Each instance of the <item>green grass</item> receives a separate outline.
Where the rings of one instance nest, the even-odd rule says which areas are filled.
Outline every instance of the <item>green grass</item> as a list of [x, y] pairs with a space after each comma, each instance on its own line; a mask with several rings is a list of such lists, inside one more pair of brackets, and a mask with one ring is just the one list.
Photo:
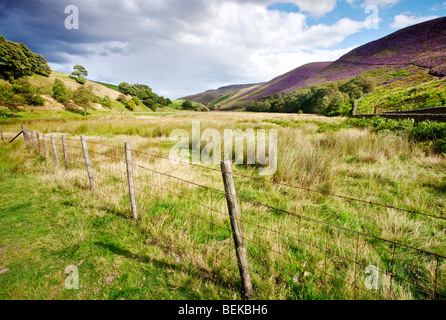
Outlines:
[[233, 94], [229, 94], [212, 101], [209, 105], [209, 107], [211, 107], [216, 105], [229, 99], [232, 95]]
[[111, 84], [95, 81], [94, 82], [102, 85], [109, 88], [114, 90], [120, 92], [119, 87], [119, 86]]
[[[97, 188], [90, 193], [84, 166], [73, 162], [69, 174], [24, 146], [21, 139], [16, 144], [0, 146], [0, 186], [4, 191], [1, 196], [0, 247], [6, 247], [0, 267], [11, 269], [0, 276], [0, 294], [4, 298], [76, 299], [238, 299], [240, 285], [224, 198], [202, 188], [136, 167], [137, 198], [141, 219], [132, 221], [125, 177], [119, 172], [125, 172], [125, 164], [112, 160], [123, 157], [123, 150], [89, 143]], [[444, 223], [431, 218], [292, 188], [279, 187], [266, 182], [234, 177], [238, 195], [276, 208], [257, 206], [247, 201], [239, 200], [251, 274], [255, 288], [254, 299], [325, 299], [324, 288], [328, 290], [328, 299], [373, 299], [373, 295], [353, 290], [349, 283], [364, 284], [365, 266], [374, 265], [385, 271], [392, 267], [398, 276], [432, 286], [436, 263], [432, 258], [404, 247], [396, 247], [394, 260], [391, 245], [376, 239], [364, 237], [286, 214], [282, 210], [443, 255], [445, 251]], [[278, 129], [279, 160], [277, 173], [264, 179], [418, 211], [444, 217], [446, 205], [444, 184], [446, 164], [444, 156], [427, 152], [402, 135], [386, 130], [377, 132], [352, 126], [340, 119], [291, 115], [274, 115], [239, 113], [180, 113], [146, 120], [91, 118], [85, 121], [34, 121], [28, 127], [33, 130], [53, 134], [63, 133], [70, 137], [69, 146], [73, 153], [79, 152], [78, 134], [87, 135], [87, 140], [122, 147], [125, 141], [130, 141], [134, 150], [168, 155], [173, 143], [167, 138], [173, 129], [191, 130], [191, 121], [200, 119], [202, 129], [211, 128], [221, 131], [232, 128]], [[194, 183], [222, 190], [221, 173], [178, 164], [133, 152], [133, 162]], [[80, 264], [81, 290], [76, 293], [63, 288], [65, 266]], [[402, 281], [394, 280], [392, 286], [395, 299], [430, 299]], [[446, 293], [445, 262], [440, 261], [437, 285], [440, 292]], [[257, 166], [233, 166], [235, 172], [259, 178]], [[390, 284], [384, 276], [380, 293], [387, 297]], [[15, 132], [17, 124], [6, 126], [4, 132]], [[326, 259], [324, 249], [326, 245], [330, 253]]]
[[[0, 269], [10, 269], [0, 276], [1, 299], [158, 299], [218, 299], [231, 298], [232, 292], [222, 285], [212, 285], [200, 279], [205, 274], [187, 263], [175, 263], [175, 259], [169, 252], [163, 253], [163, 243], [146, 243], [151, 236], [135, 222], [129, 219], [127, 210], [120, 212], [104, 207], [92, 205], [95, 195], [83, 188], [65, 189], [59, 185], [49, 184], [45, 175], [54, 175], [54, 169], [46, 165], [42, 157], [37, 157], [31, 153], [19, 141], [10, 146], [0, 148], [0, 187], [2, 191], [0, 198], [2, 209], [0, 215], [0, 246], [5, 250], [1, 254]], [[63, 273], [68, 265], [77, 265], [79, 270], [80, 290], [66, 290], [63, 284], [68, 274]], [[20, 164], [15, 165], [17, 158], [21, 160]]]

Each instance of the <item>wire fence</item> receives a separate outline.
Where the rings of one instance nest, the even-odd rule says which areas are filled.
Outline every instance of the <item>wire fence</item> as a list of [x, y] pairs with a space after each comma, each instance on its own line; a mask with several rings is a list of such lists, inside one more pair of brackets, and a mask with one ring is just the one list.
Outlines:
[[[317, 190], [250, 176], [246, 174], [173, 159], [158, 154], [139, 150], [135, 147], [105, 143], [96, 138], [52, 136], [29, 132], [23, 127], [25, 140], [35, 151], [60, 168], [68, 170], [65, 177], [81, 188], [89, 189], [97, 195], [108, 211], [129, 217], [129, 211], [146, 228], [154, 244], [163, 244], [163, 248], [175, 256], [177, 262], [185, 261], [195, 266], [206, 281], [222, 283], [242, 293], [242, 298], [263, 299], [345, 299], [376, 300], [415, 299], [446, 300], [446, 260], [442, 238], [431, 235], [436, 245], [412, 242], [396, 241], [351, 226], [333, 223], [329, 218], [313, 217], [305, 213], [300, 202], [304, 193], [313, 193], [325, 197], [381, 209], [389, 215], [399, 215], [408, 219], [428, 219], [427, 223], [438, 226], [437, 230], [446, 230], [443, 216]], [[235, 178], [236, 192], [228, 192], [221, 177]], [[271, 194], [286, 195], [286, 201], [271, 198]], [[246, 254], [247, 266], [241, 262], [242, 248]], [[231, 213], [231, 203], [235, 203], [237, 214]], [[247, 276], [253, 290], [247, 292]], [[90, 161], [91, 172], [85, 169]], [[235, 217], [235, 227], [229, 218]], [[377, 214], [373, 219], [383, 218]]]

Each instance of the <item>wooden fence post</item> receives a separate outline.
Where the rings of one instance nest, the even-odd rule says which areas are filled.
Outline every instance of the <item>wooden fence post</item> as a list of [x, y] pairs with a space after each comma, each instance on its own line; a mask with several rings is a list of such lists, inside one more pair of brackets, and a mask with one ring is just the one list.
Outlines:
[[45, 151], [45, 157], [48, 162], [49, 156], [48, 146], [47, 143], [46, 136], [47, 135], [43, 134], [43, 138]]
[[134, 219], [138, 219], [138, 211], [136, 199], [135, 186], [133, 171], [132, 163], [131, 150], [131, 144], [128, 142], [126, 142], [125, 145], [126, 163], [128, 182], [130, 198], [131, 202], [131, 206], [133, 217]]
[[87, 145], [85, 140], [85, 136], [80, 136], [83, 151], [85, 159], [86, 166], [90, 184], [90, 189], [93, 191], [95, 187], [94, 179], [92, 170], [91, 163], [89, 156]]
[[221, 167], [227, 202], [231, 225], [237, 257], [238, 264], [243, 287], [242, 299], [246, 300], [249, 299], [252, 293], [252, 285], [249, 271], [246, 248], [245, 249], [242, 231], [241, 227], [239, 223], [240, 218], [236, 194], [235, 187], [233, 180], [230, 161], [221, 162]]
[[24, 141], [27, 142], [28, 142], [28, 138], [27, 131], [23, 123], [21, 126], [24, 138]]
[[54, 136], [52, 135], [51, 134], [51, 139], [52, 145], [54, 156], [55, 162], [57, 167], [59, 167], [59, 162], [57, 152]]
[[34, 135], [32, 130], [31, 129], [30, 133], [32, 145], [33, 148], [35, 148], [34, 139]]
[[38, 132], [36, 132], [36, 136], [38, 151], [39, 155], [41, 152], [41, 147], [40, 140], [40, 136]]
[[3, 133], [0, 127], [0, 133], [2, 141], [3, 143], [4, 141]]
[[66, 138], [64, 134], [62, 137], [63, 151], [64, 157], [65, 167], [67, 171], [70, 169], [69, 166], [68, 154], [67, 147]]

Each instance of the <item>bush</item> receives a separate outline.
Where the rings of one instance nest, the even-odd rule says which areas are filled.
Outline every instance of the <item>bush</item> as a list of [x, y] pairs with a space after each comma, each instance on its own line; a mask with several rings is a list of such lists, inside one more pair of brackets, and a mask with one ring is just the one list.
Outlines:
[[54, 99], [60, 103], [64, 104], [68, 102], [70, 99], [68, 91], [63, 81], [59, 79], [55, 79], [52, 89]]
[[86, 79], [82, 76], [77, 77], [75, 78], [78, 83], [82, 85], [84, 85], [86, 83]]
[[102, 98], [101, 102], [100, 102], [103, 107], [110, 109], [112, 108], [112, 102], [109, 96], [107, 94], [106, 96]]
[[134, 111], [137, 105], [136, 104], [135, 100], [132, 99], [128, 101], [126, 105], [126, 106], [129, 110]]
[[38, 95], [34, 95], [36, 96], [31, 97], [28, 101], [29, 104], [35, 106], [43, 106], [45, 101], [46, 100]]
[[127, 97], [123, 94], [122, 94], [118, 96], [117, 101], [121, 102], [122, 104], [127, 105], [128, 99], [127, 101]]

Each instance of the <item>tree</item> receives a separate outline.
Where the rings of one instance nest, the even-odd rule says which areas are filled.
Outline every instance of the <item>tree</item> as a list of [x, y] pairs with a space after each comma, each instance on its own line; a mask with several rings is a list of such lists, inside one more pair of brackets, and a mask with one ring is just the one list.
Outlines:
[[42, 56], [35, 53], [28, 49], [24, 43], [15, 43], [7, 40], [2, 36], [0, 36], [0, 78], [10, 80], [32, 75], [37, 74], [45, 76], [49, 76], [51, 70], [47, 63], [46, 59]]
[[75, 65], [74, 67], [74, 71], [71, 73], [75, 78], [77, 82], [81, 84], [85, 84], [86, 80], [85, 77], [89, 76], [88, 75], [88, 71], [81, 65]]
[[87, 77], [88, 75], [88, 71], [81, 65], [75, 65], [74, 67], [74, 71], [72, 73], [73, 76], [77, 77], [82, 76]]
[[18, 106], [25, 103], [25, 99], [20, 95], [15, 92], [14, 93], [13, 86], [9, 83], [5, 81], [1, 80], [0, 81], [0, 105], [1, 105], [7, 108], [11, 111], [12, 115], [13, 118], [16, 111], [18, 111]]
[[188, 100], [185, 100], [182, 105], [182, 108], [185, 110], [189, 110], [194, 109], [192, 102]]
[[86, 116], [87, 109], [92, 107], [91, 106], [92, 102], [96, 100], [96, 98], [92, 91], [90, 87], [88, 88], [84, 86], [80, 86], [79, 88], [74, 91], [72, 99], [77, 105], [81, 106], [84, 110], [84, 116]]
[[55, 79], [52, 89], [53, 93], [53, 97], [54, 97], [56, 101], [63, 104], [68, 102], [69, 100], [69, 95], [66, 87], [63, 81], [59, 79]]

